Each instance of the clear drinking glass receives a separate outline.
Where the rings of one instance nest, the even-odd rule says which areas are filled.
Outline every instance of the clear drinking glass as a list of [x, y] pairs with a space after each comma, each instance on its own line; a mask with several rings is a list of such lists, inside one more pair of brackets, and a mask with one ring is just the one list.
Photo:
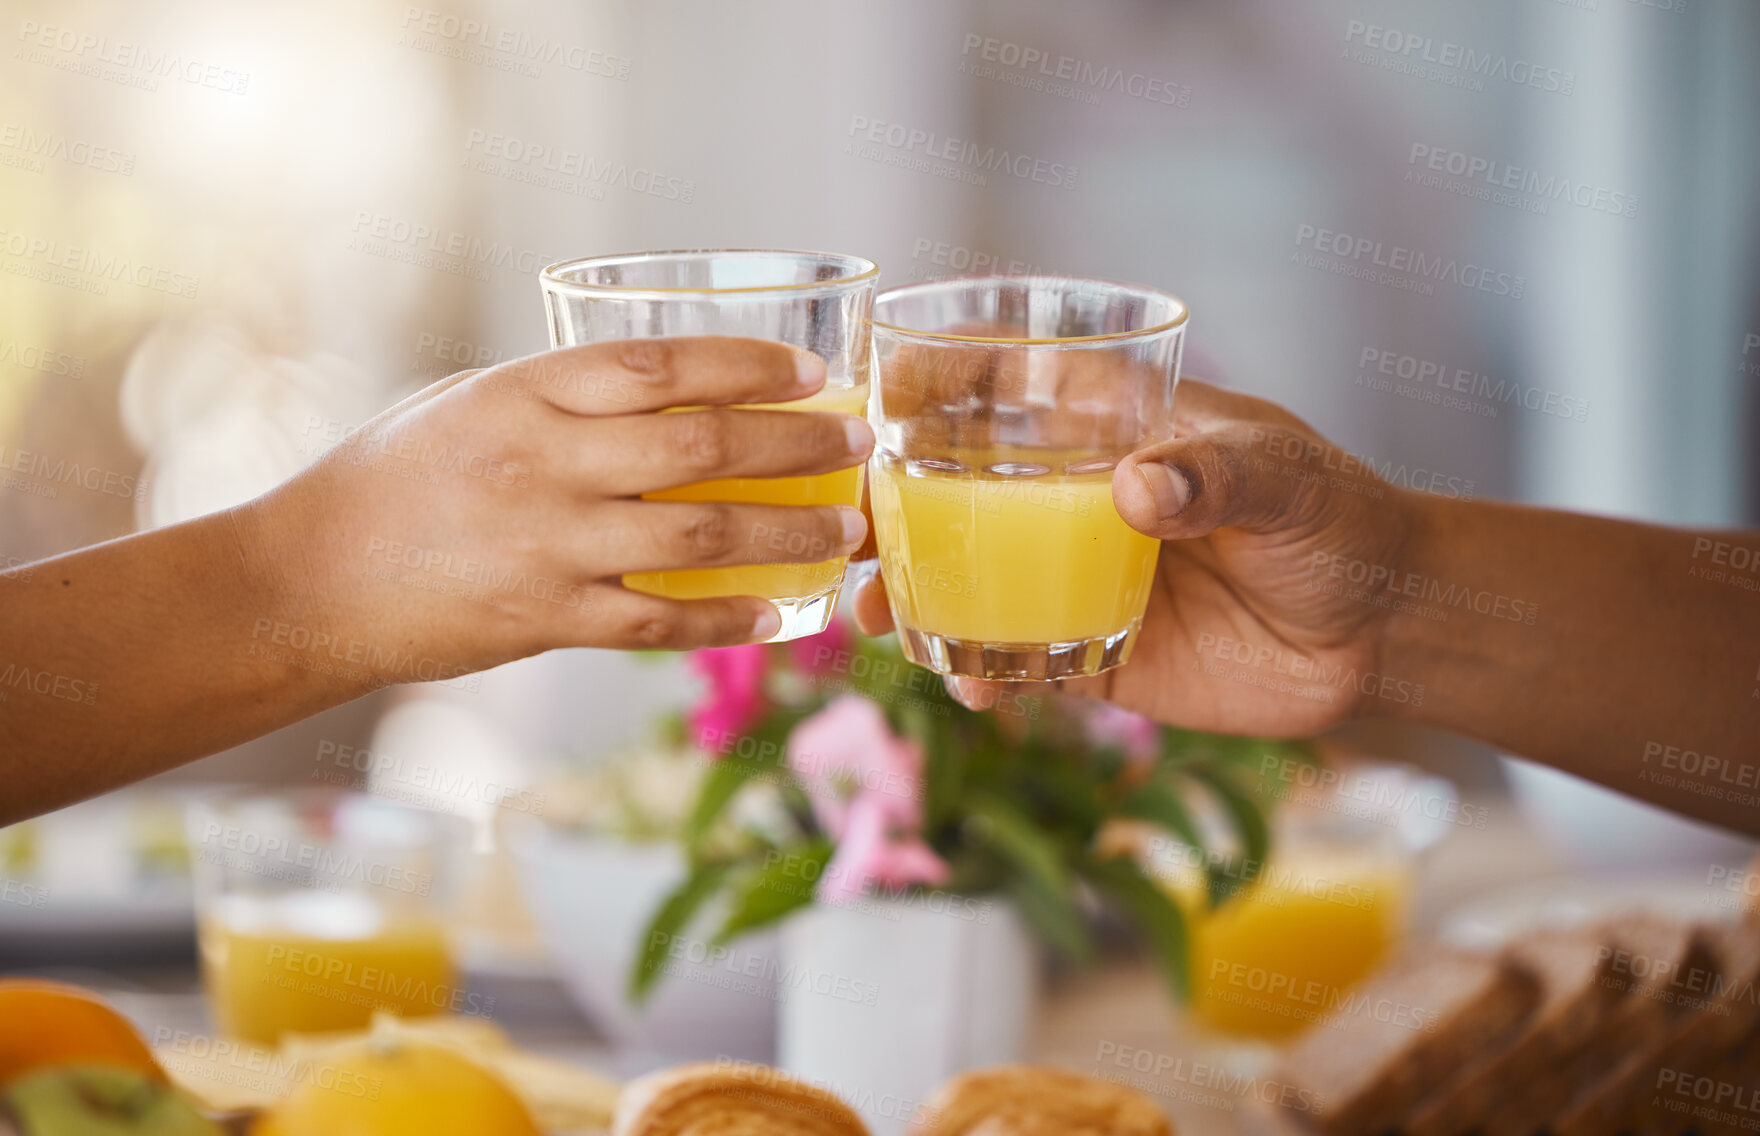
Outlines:
[[217, 1027], [228, 1036], [274, 1046], [282, 1035], [365, 1028], [376, 1009], [404, 1016], [483, 1012], [477, 996], [459, 985], [448, 929], [462, 854], [468, 846], [468, 825], [461, 820], [347, 790], [226, 793], [191, 803], [188, 819], [203, 984]]
[[871, 462], [870, 502], [885, 581], [907, 657], [936, 671], [991, 679], [1040, 680], [1095, 674], [1127, 661], [1144, 612], [1159, 545], [1122, 522], [1111, 501], [1111, 473], [1122, 456], [1170, 433], [1187, 308], [1179, 299], [1148, 289], [1086, 279], [996, 276], [942, 280], [889, 289], [877, 298], [873, 323], [878, 395], [872, 414], [878, 440]]
[[[869, 396], [870, 318], [878, 266], [860, 257], [800, 251], [731, 249], [651, 252], [584, 258], [551, 265], [541, 275], [553, 347], [632, 338], [718, 335], [771, 339], [812, 351], [826, 360], [828, 376], [822, 393], [764, 409], [833, 411], [862, 416]], [[847, 556], [813, 564], [782, 562], [782, 548], [765, 560], [765, 549], [755, 549], [752, 565], [628, 574], [622, 580], [631, 589], [679, 599], [751, 594], [772, 601], [782, 615], [782, 628], [771, 641], [785, 641], [824, 630], [832, 616], [847, 564]], [[864, 468], [858, 466], [818, 476], [763, 479], [722, 479], [646, 494], [646, 499], [860, 506]]]

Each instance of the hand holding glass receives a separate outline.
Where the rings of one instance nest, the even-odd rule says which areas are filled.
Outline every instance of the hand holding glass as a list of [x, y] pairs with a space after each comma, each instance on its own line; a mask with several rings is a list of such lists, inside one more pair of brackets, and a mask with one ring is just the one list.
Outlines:
[[870, 495], [883, 576], [908, 658], [935, 671], [989, 679], [1044, 680], [1098, 673], [1127, 661], [1147, 600], [1160, 544], [1126, 525], [1111, 503], [1111, 473], [1120, 459], [1154, 439], [1170, 436], [1186, 307], [1160, 292], [1097, 281], [1046, 277], [986, 277], [929, 282], [888, 290], [875, 302], [874, 339], [879, 385]]

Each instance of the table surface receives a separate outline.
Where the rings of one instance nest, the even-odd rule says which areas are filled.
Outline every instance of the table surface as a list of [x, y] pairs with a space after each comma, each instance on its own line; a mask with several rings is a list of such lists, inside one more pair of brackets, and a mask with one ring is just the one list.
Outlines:
[[[1138, 1086], [1156, 1094], [1187, 1136], [1236, 1134], [1239, 1099], [1218, 1088], [1211, 1074], [1218, 1062], [1235, 1071], [1262, 1066], [1269, 1049], [1201, 1037], [1182, 1022], [1146, 961], [1120, 957], [1089, 971], [1054, 975], [1043, 992], [1027, 1049], [1028, 1060], [1094, 1073], [1137, 1077]], [[1506, 803], [1496, 802], [1486, 829], [1459, 828], [1425, 855], [1411, 917], [1413, 934], [1422, 937], [1462, 900], [1505, 886], [1567, 871], [1567, 865]], [[599, 1041], [553, 980], [543, 975], [472, 975], [472, 985], [496, 996], [495, 1020], [523, 1047], [620, 1077], [640, 1071], [642, 1056], [616, 1053]], [[161, 1029], [207, 1031], [206, 1014], [196, 975], [187, 965], [66, 976], [108, 991], [149, 1034]], [[1158, 1077], [1143, 1077], [1112, 1063], [1124, 1048], [1185, 1060], [1174, 1066], [1163, 1060]]]

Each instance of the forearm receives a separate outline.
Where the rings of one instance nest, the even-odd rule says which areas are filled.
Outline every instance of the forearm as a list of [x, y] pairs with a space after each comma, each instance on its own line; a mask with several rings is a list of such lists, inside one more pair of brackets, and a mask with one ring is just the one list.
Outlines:
[[1699, 533], [1511, 505], [1425, 498], [1411, 572], [1402, 585], [1418, 604], [1447, 613], [1445, 621], [1419, 614], [1397, 614], [1388, 623], [1385, 665], [1388, 672], [1425, 685], [1423, 704], [1398, 710], [1404, 716], [1447, 727], [1666, 806], [1737, 829], [1760, 832], [1760, 596], [1760, 567], [1745, 574], [1728, 564], [1730, 547], [1760, 544], [1737, 533]]
[[249, 513], [222, 513], [81, 550], [0, 575], [0, 825], [90, 796], [228, 747], [364, 693], [375, 683], [364, 674], [337, 665], [332, 652], [312, 649], [311, 617], [300, 615], [280, 566], [264, 562]]

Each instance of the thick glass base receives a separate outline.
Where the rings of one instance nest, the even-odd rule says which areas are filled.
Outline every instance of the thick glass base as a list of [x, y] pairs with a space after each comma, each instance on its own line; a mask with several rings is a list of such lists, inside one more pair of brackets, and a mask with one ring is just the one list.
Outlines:
[[840, 588], [833, 588], [826, 591], [805, 597], [770, 600], [782, 616], [781, 630], [766, 642], [783, 642], [823, 632], [829, 624], [836, 607]]
[[986, 642], [958, 639], [901, 626], [898, 633], [907, 659], [938, 673], [1002, 681], [1043, 681], [1099, 674], [1128, 661], [1141, 621], [1133, 620], [1125, 629], [1105, 636], [1045, 644]]

